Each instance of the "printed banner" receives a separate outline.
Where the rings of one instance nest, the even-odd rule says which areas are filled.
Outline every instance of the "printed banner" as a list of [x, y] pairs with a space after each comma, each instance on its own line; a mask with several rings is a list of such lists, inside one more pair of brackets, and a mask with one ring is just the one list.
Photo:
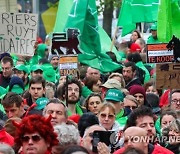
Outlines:
[[167, 44], [148, 44], [147, 47], [148, 48], [147, 55], [147, 63], [165, 63], [169, 62], [168, 63], [172, 62], [174, 58], [173, 51], [172, 49], [171, 51], [166, 48]]

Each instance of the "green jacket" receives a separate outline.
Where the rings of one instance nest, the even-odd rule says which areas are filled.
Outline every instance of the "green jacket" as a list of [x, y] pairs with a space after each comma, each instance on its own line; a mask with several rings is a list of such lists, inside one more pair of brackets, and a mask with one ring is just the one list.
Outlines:
[[147, 44], [157, 44], [161, 43], [158, 39], [154, 39], [152, 35], [150, 36], [149, 37], [147, 41]]
[[127, 116], [123, 116], [124, 114], [124, 109], [123, 109], [117, 114], [116, 115], [116, 119], [115, 120], [119, 123], [121, 127], [124, 127], [126, 124], [128, 117]]

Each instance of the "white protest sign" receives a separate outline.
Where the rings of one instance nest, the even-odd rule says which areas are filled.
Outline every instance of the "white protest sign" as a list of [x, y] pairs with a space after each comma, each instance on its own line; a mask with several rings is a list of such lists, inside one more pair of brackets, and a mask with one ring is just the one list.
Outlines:
[[11, 53], [19, 54], [21, 55], [32, 56], [34, 52], [34, 50], [33, 48], [36, 41], [37, 33], [37, 28], [38, 16], [37, 14], [19, 13], [0, 13], [0, 53], [8, 52]]

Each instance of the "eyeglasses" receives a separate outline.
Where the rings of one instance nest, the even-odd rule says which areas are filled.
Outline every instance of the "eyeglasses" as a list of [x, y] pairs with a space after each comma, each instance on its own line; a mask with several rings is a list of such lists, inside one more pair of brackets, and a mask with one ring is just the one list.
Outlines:
[[137, 108], [137, 106], [124, 106], [125, 108], [132, 109], [133, 110]]
[[178, 104], [178, 101], [180, 105], [180, 99], [178, 100], [179, 99], [175, 99], [170, 102], [177, 104]]
[[38, 135], [34, 135], [32, 136], [24, 136], [21, 138], [22, 142], [27, 142], [25, 143], [29, 142], [30, 138], [33, 142], [39, 142], [42, 138], [42, 137]]
[[108, 114], [102, 114], [104, 113], [100, 114], [101, 119], [102, 118], [104, 118], [109, 117], [107, 118], [112, 119], [116, 116], [112, 114], [106, 115]]

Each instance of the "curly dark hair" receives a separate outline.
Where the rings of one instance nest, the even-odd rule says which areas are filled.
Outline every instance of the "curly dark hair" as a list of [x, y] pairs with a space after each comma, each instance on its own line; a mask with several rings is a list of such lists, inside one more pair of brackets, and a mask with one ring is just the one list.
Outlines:
[[50, 144], [50, 147], [49, 145], [48, 150], [52, 150], [51, 149], [53, 146], [58, 144], [57, 134], [54, 131], [53, 126], [52, 126], [50, 121], [51, 119], [51, 117], [47, 118], [44, 117], [39, 115], [30, 115], [28, 116], [23, 118], [21, 122], [18, 124], [14, 122], [13, 123], [16, 127], [17, 128], [16, 131], [15, 144], [16, 142], [17, 146], [22, 146], [22, 137], [23, 137], [25, 133], [32, 133], [37, 132], [43, 137], [46, 142]]
[[82, 88], [81, 84], [79, 80], [73, 77], [74, 78], [68, 79], [67, 83], [65, 82], [62, 88], [62, 96], [65, 96], [66, 92], [66, 89], [67, 85], [75, 83], [73, 84], [76, 84], [79, 88], [79, 98], [81, 96]]

